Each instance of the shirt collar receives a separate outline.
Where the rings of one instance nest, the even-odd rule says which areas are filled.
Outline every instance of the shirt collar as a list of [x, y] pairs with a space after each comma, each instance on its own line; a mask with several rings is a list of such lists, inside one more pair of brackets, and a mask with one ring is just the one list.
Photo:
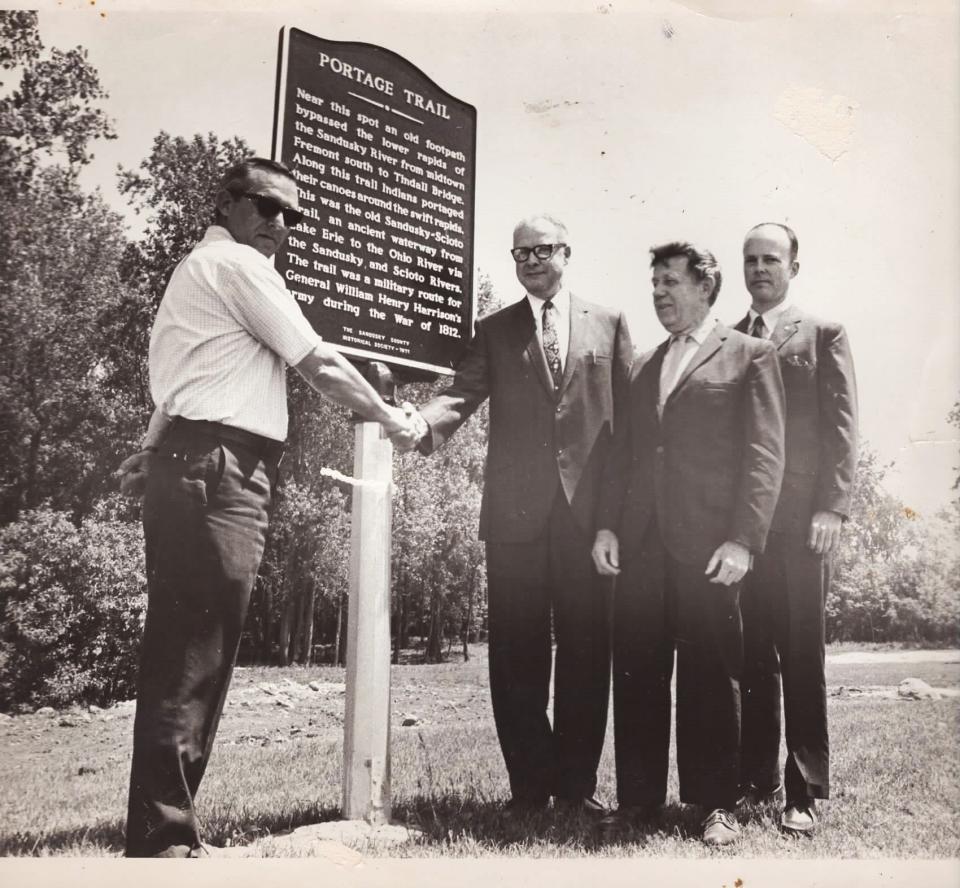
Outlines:
[[677, 334], [671, 337], [671, 342], [678, 338], [682, 340], [688, 337], [694, 340], [698, 345], [702, 345], [705, 340], [712, 330], [717, 321], [711, 309], [698, 327], [686, 334]]
[[[562, 287], [550, 300], [558, 312], [560, 316], [564, 316], [569, 313], [570, 297], [569, 291]], [[526, 295], [535, 316], [539, 318], [542, 312], [543, 306], [547, 300], [543, 298], [536, 296], [528, 292]]]
[[[200, 247], [209, 245], [215, 243], [238, 243], [224, 226], [215, 224], [208, 226], [202, 239], [197, 246]], [[265, 256], [253, 247], [247, 245], [249, 259], [255, 257], [255, 261], [265, 262], [273, 268], [273, 259]]]
[[764, 321], [764, 325], [767, 330], [771, 332], [775, 329], [781, 317], [790, 307], [789, 301], [785, 300], [783, 302], [765, 312], [761, 313], [756, 312], [751, 305], [748, 313], [749, 317], [748, 323], [751, 327], [758, 316], [762, 316]]
[[220, 225], [215, 224], [209, 226], [206, 230], [201, 243], [209, 243], [219, 241], [234, 241], [234, 239], [228, 230], [224, 227]]

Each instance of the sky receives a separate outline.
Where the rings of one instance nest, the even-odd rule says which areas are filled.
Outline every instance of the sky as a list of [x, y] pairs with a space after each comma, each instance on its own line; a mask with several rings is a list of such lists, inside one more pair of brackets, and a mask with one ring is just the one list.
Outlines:
[[155, 134], [241, 136], [259, 153], [270, 155], [279, 28], [291, 25], [325, 39], [379, 44], [407, 58], [450, 94], [477, 107], [475, 261], [504, 302], [521, 297], [508, 249], [515, 222], [535, 211], [549, 211], [567, 222], [573, 252], [565, 280], [580, 297], [625, 310], [636, 345], [644, 351], [665, 337], [652, 311], [648, 249], [674, 238], [696, 241], [715, 252], [725, 272], [716, 313], [731, 324], [747, 309], [740, 253], [744, 232], [760, 221], [786, 221], [799, 235], [801, 268], [789, 291], [792, 304], [846, 325], [857, 366], [861, 436], [890, 467], [886, 486], [910, 507], [926, 515], [948, 502], [960, 462], [957, 433], [945, 419], [960, 395], [960, 301], [956, 290], [960, 218], [960, 68], [957, 3], [934, 0], [707, 2], [544, 0], [401, 0], [271, 4], [268, 14], [254, 4], [64, 2], [41, 4], [40, 33], [46, 46], [84, 46], [110, 97], [104, 106], [116, 122], [117, 140], [99, 145], [82, 181], [128, 217], [133, 235], [143, 226], [115, 189], [117, 164], [133, 169], [148, 156]]

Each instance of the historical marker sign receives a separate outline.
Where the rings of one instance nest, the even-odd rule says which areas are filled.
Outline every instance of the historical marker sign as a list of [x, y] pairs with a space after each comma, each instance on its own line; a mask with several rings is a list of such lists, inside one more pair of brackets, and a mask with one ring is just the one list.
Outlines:
[[476, 109], [444, 92], [412, 64], [391, 51], [368, 44], [323, 40], [292, 27], [281, 32], [273, 156], [288, 165], [298, 179], [300, 204], [307, 216], [276, 257], [276, 266], [314, 328], [327, 341], [347, 354], [440, 373], [451, 373], [471, 333]]

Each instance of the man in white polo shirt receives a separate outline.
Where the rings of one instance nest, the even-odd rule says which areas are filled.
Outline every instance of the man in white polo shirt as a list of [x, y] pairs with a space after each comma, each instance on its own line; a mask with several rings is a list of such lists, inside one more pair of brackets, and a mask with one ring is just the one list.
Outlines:
[[204, 855], [193, 802], [207, 764], [233, 668], [249, 598], [263, 552], [268, 515], [287, 428], [285, 365], [291, 365], [318, 391], [369, 420], [380, 422], [399, 444], [413, 431], [403, 411], [386, 404], [353, 366], [314, 332], [269, 260], [301, 219], [295, 178], [281, 163], [251, 157], [226, 172], [216, 199], [216, 222], [173, 272], [156, 317], [149, 352], [151, 390], [156, 406], [141, 452], [121, 465], [122, 487], [128, 493], [145, 492], [143, 509], [149, 598], [140, 665], [126, 840], [126, 856], [196, 857]]

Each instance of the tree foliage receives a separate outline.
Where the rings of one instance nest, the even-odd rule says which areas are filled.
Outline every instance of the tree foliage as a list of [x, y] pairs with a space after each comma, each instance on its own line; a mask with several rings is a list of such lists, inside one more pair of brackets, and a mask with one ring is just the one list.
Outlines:
[[119, 518], [111, 503], [105, 502], [77, 527], [61, 512], [44, 508], [26, 513], [0, 532], [0, 710], [15, 706], [62, 705], [78, 702], [105, 704], [132, 696], [146, 601], [142, 535], [138, 525]]
[[37, 31], [37, 13], [32, 11], [0, 11], [0, 69], [20, 73], [19, 85], [0, 97], [0, 179], [6, 196], [28, 189], [45, 162], [58, 163], [73, 175], [92, 158], [91, 143], [98, 139], [116, 138], [110, 119], [98, 104], [108, 96], [101, 87], [97, 71], [88, 63], [86, 51], [81, 46], [64, 52], [55, 48], [45, 51]]
[[96, 74], [79, 48], [66, 53], [46, 52], [39, 42], [35, 13], [0, 12], [0, 30], [4, 35], [3, 68], [20, 71], [19, 87], [0, 99], [0, 186], [6, 199], [0, 202], [0, 467], [0, 524], [13, 520], [22, 508], [34, 508], [45, 499], [78, 515], [90, 507], [117, 457], [102, 432], [112, 422], [115, 406], [99, 384], [107, 369], [103, 356], [107, 348], [100, 330], [102, 314], [121, 297], [116, 268], [125, 243], [119, 217], [109, 211], [98, 195], [85, 195], [77, 185], [76, 174], [89, 157], [90, 140], [111, 136], [109, 121], [95, 103], [105, 97]]
[[959, 514], [956, 506], [924, 519], [886, 491], [882, 482], [888, 467], [880, 464], [872, 448], [862, 447], [850, 519], [846, 524], [834, 565], [834, 582], [826, 603], [827, 638], [833, 641], [956, 640], [960, 631], [960, 551], [958, 547]]
[[155, 311], [172, 269], [202, 237], [207, 226], [212, 223], [218, 182], [228, 168], [253, 153], [245, 141], [237, 137], [222, 141], [212, 133], [205, 135], [197, 134], [188, 139], [161, 131], [155, 138], [150, 156], [141, 163], [138, 171], [118, 169], [120, 192], [126, 195], [136, 212], [149, 214], [144, 237], [130, 248], [125, 265], [125, 278], [140, 284], [150, 293]]

